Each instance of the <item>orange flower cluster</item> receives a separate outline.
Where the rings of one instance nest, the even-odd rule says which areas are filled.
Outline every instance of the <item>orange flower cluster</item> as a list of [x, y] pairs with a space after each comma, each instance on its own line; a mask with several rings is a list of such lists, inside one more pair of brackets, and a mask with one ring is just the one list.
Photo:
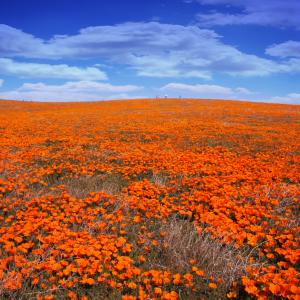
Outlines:
[[[300, 107], [295, 106], [224, 101], [158, 99], [85, 103], [30, 103], [0, 100], [0, 296], [10, 298], [27, 295], [39, 299], [53, 299], [61, 297], [86, 300], [111, 295], [116, 299], [178, 299], [182, 297], [202, 299], [213, 298], [242, 298], [246, 295], [261, 299], [277, 298], [300, 299], [299, 277], [300, 187]], [[208, 236], [224, 245], [229, 245], [245, 254], [245, 272], [228, 287], [219, 275], [212, 276], [201, 261], [193, 260], [182, 263], [181, 269], [159, 263], [163, 250], [167, 248], [168, 234], [164, 229], [173, 219], [189, 221], [200, 235]]]

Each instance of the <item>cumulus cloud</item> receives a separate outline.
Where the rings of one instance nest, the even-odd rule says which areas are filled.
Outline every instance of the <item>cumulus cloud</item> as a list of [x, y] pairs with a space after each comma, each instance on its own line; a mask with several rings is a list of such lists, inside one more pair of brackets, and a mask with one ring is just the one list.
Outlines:
[[174, 83], [170, 83], [160, 88], [161, 91], [167, 93], [171, 97], [175, 96], [176, 97], [179, 95], [183, 97], [200, 98], [212, 98], [233, 99], [237, 99], [253, 93], [251, 91], [243, 87], [233, 88], [218, 85], [198, 84], [190, 85], [192, 84]]
[[46, 46], [43, 40], [35, 37], [33, 35], [26, 33], [21, 30], [12, 27], [4, 24], [0, 24], [0, 57], [2, 56], [11, 57], [15, 56], [32, 57], [38, 57], [40, 51], [46, 52]]
[[218, 35], [214, 31], [200, 28], [196, 26], [186, 26], [166, 24], [155, 22], [147, 23], [125, 23], [112, 26], [99, 26], [84, 28], [77, 35], [69, 36], [54, 36], [48, 43], [58, 50], [52, 52], [59, 53], [63, 56], [94, 58], [103, 58], [118, 64], [125, 64], [136, 71], [138, 75], [157, 77], [196, 77], [209, 79], [215, 71], [232, 75], [251, 76], [263, 76], [279, 72], [280, 66], [275, 62], [253, 55], [245, 54], [234, 47], [223, 43]]
[[79, 81], [75, 82], [67, 82], [61, 85], [50, 85], [43, 83], [25, 83], [20, 87], [16, 89], [0, 93], [0, 98], [5, 99], [29, 100], [40, 101], [87, 101], [113, 99], [122, 99], [135, 97], [133, 93], [141, 91], [143, 88], [139, 86], [131, 85], [113, 85], [109, 83], [101, 83], [93, 81]]
[[284, 96], [280, 96], [272, 97], [270, 100], [269, 98], [269, 102], [277, 103], [290, 104], [300, 104], [300, 93], [289, 93], [288, 95]]
[[287, 27], [293, 27], [300, 30], [300, 21], [299, 17], [300, 13], [300, 2], [297, 0], [291, 0], [287, 1], [281, 0], [264, 1], [258, 0], [195, 0], [204, 5], [209, 5], [213, 7], [222, 5], [233, 6], [240, 10], [240, 12], [234, 14], [222, 13], [222, 11], [213, 11], [212, 13], [204, 14], [201, 13], [197, 16], [199, 24], [203, 26], [242, 25], [251, 25], [274, 26], [282, 28]]
[[186, 98], [195, 98], [218, 99], [224, 99], [239, 100], [243, 99], [248, 101], [263, 102], [279, 103], [286, 104], [300, 104], [300, 93], [290, 93], [285, 96], [279, 96], [268, 98], [262, 97], [259, 93], [255, 92], [243, 87], [238, 87], [234, 88], [220, 85], [200, 84], [169, 83], [158, 90], [169, 97], [176, 97], [180, 96]]
[[294, 41], [290, 40], [282, 43], [273, 45], [269, 47], [266, 49], [266, 53], [272, 56], [275, 56], [283, 58], [290, 57], [299, 57], [300, 59], [300, 41]]
[[69, 66], [65, 64], [60, 64], [56, 65], [50, 64], [36, 63], [18, 62], [8, 58], [0, 58], [0, 74], [9, 75], [13, 75], [21, 77], [42, 78], [57, 78], [73, 80], [103, 80], [107, 79], [106, 74], [97, 68], [93, 67], [81, 68], [73, 66]]
[[202, 69], [199, 65], [199, 70], [197, 70], [197, 64], [196, 59], [194, 62], [190, 57], [190, 62], [182, 63], [181, 60], [183, 58], [181, 54], [177, 53], [170, 53], [169, 56], [165, 55], [150, 55], [152, 54], [142, 56], [132, 55], [129, 57], [130, 63], [131, 68], [136, 70], [138, 76], [153, 77], [160, 78], [173, 77], [177, 77], [188, 78], [192, 77], [205, 79], [206, 80], [210, 80], [212, 76], [212, 72], [208, 70]]
[[[156, 22], [146, 23], [124, 23], [111, 26], [97, 26], [81, 29], [77, 35], [55, 35], [49, 40], [45, 41], [8, 26], [2, 27], [0, 40], [6, 41], [0, 47], [0, 56], [19, 56], [30, 57], [30, 53], [35, 57], [50, 59], [91, 59], [116, 65], [124, 66], [133, 70], [140, 76], [184, 78], [182, 77], [196, 77], [204, 79], [210, 79], [214, 73], [223, 73], [231, 75], [248, 76], [263, 76], [281, 72], [294, 72], [296, 68], [287, 61], [279, 63], [275, 61], [244, 53], [232, 46], [222, 42], [221, 37], [212, 30], [201, 29], [197, 26], [187, 26], [167, 24], [163, 24]], [[33, 42], [35, 49], [21, 45]], [[14, 39], [8, 38], [14, 33]]]

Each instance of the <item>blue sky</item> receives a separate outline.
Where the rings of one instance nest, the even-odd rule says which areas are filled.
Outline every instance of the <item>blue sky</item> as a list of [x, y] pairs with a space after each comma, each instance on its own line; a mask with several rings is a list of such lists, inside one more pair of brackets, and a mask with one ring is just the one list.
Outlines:
[[117, 0], [104, 1], [88, 0], [43, 0], [1, 0], [0, 9], [0, 98], [48, 101], [68, 101], [134, 98], [156, 96], [237, 99], [272, 102], [300, 104], [300, 1], [296, 0], [156, 0], [149, 1]]

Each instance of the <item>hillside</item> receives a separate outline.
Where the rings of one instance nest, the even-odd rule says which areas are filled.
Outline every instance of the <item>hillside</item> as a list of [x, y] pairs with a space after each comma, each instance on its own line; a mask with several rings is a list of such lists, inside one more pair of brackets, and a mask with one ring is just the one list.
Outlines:
[[252, 299], [275, 299], [279, 298], [300, 299], [299, 277], [300, 185], [300, 106], [216, 100], [177, 99], [149, 99], [141, 100], [65, 103], [48, 103], [9, 101], [0, 101], [0, 299], [7, 299], [192, 299]]

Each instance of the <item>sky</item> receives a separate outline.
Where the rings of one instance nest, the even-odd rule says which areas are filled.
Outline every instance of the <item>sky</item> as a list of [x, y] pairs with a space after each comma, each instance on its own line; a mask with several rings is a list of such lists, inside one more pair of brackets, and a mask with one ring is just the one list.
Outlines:
[[44, 101], [81, 101], [157, 97], [207, 98], [212, 99], [231, 99], [283, 103], [300, 104], [300, 0], [153, 0], [149, 1], [133, 0], [42, 0], [1, 0], [0, 7], [0, 99], [10, 99]]

